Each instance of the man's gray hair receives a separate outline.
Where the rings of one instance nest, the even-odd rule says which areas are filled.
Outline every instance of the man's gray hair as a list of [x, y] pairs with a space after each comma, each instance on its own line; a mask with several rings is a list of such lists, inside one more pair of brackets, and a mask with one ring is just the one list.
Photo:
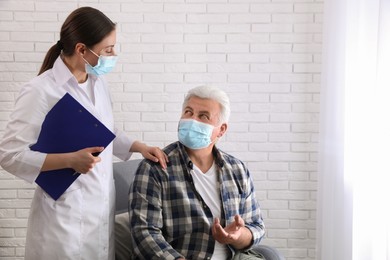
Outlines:
[[196, 97], [204, 99], [209, 99], [217, 101], [220, 105], [221, 111], [220, 110], [219, 120], [219, 124], [226, 123], [228, 122], [230, 115], [230, 101], [228, 95], [222, 90], [216, 87], [212, 86], [204, 85], [206, 86], [201, 86], [190, 89], [185, 98], [183, 104], [183, 111], [186, 106], [187, 106], [188, 100], [192, 97]]

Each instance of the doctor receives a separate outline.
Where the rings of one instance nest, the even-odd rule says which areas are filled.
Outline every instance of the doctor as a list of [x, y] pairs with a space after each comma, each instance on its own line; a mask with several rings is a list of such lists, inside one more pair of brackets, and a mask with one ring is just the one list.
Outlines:
[[[39, 75], [23, 86], [0, 145], [0, 165], [9, 172], [29, 182], [33, 183], [41, 171], [68, 168], [72, 168], [78, 172], [83, 173], [56, 202], [38, 186], [35, 192], [31, 207], [28, 225], [25, 259], [47, 260], [86, 259], [114, 259], [113, 228], [114, 218], [115, 196], [112, 168], [113, 154], [123, 160], [128, 160], [133, 152], [139, 152], [146, 158], [160, 163], [162, 167], [166, 167], [166, 156], [161, 150], [130, 139], [121, 132], [114, 128], [114, 124], [108, 85], [103, 75], [112, 70], [117, 59], [114, 47], [116, 43], [116, 34], [115, 25], [108, 17], [98, 10], [88, 7], [82, 7], [72, 12], [67, 18], [62, 26], [58, 43], [49, 50], [40, 69]], [[69, 93], [96, 117], [115, 133], [116, 139], [107, 147], [90, 147], [69, 153], [59, 154], [48, 154], [32, 151], [28, 148], [37, 141], [41, 125], [47, 113], [65, 93]], [[92, 153], [101, 151], [100, 157], [93, 157]]]

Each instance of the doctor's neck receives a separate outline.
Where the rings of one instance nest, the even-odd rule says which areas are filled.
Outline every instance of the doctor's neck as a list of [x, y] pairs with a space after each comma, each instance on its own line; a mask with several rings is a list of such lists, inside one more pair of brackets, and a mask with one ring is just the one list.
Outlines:
[[68, 68], [72, 74], [73, 74], [76, 79], [78, 83], [83, 83], [87, 80], [88, 76], [88, 75], [85, 71], [85, 67], [80, 65], [80, 63], [76, 58], [72, 56], [70, 57], [63, 56], [61, 57], [64, 63]]

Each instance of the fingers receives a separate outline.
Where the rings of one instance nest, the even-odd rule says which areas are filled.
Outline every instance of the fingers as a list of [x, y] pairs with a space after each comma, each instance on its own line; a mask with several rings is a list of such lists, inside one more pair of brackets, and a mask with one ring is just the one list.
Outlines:
[[97, 156], [104, 150], [104, 147], [90, 147], [83, 150], [85, 150], [85, 151], [90, 153], [94, 156], [96, 157]]
[[225, 231], [225, 229], [221, 226], [219, 218], [215, 218], [214, 221], [213, 225], [212, 230], [213, 235], [216, 240], [221, 243], [226, 243], [226, 239], [230, 238], [229, 237], [229, 233]]
[[216, 235], [218, 234], [218, 230], [216, 230], [222, 228], [220, 225], [219, 218], [215, 218], [214, 221], [212, 228], [212, 232], [215, 236]]
[[90, 147], [77, 151], [75, 154], [74, 159], [72, 164], [73, 166], [72, 168], [77, 172], [85, 174], [92, 170], [96, 163], [100, 162], [101, 158], [97, 156], [104, 150], [104, 147]]
[[155, 162], [159, 162], [162, 168], [165, 169], [167, 168], [168, 157], [160, 148], [156, 147], [148, 147], [148, 155], [145, 156], [145, 158], [149, 159]]
[[241, 217], [240, 215], [235, 215], [234, 220], [235, 218], [235, 223], [237, 227], [237, 228], [244, 227], [245, 225], [244, 221]]
[[157, 163], [158, 161], [163, 169], [164, 169], [168, 168], [167, 167], [168, 158], [166, 154], [160, 150], [159, 156], [157, 156]]
[[242, 233], [242, 227], [245, 227], [245, 223], [243, 219], [239, 215], [235, 215], [233, 222], [226, 226], [225, 228], [221, 226], [219, 218], [215, 218], [213, 224], [212, 228], [212, 232], [214, 239], [223, 244], [229, 244], [233, 243], [239, 239]]

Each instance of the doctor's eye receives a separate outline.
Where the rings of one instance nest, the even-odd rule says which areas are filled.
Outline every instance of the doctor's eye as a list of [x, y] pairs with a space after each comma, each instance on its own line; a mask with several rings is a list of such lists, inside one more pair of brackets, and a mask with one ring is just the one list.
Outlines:
[[107, 55], [105, 56], [114, 55], [115, 53], [115, 51], [114, 46], [108, 46], [103, 49], [102, 50], [100, 53], [102, 55]]

